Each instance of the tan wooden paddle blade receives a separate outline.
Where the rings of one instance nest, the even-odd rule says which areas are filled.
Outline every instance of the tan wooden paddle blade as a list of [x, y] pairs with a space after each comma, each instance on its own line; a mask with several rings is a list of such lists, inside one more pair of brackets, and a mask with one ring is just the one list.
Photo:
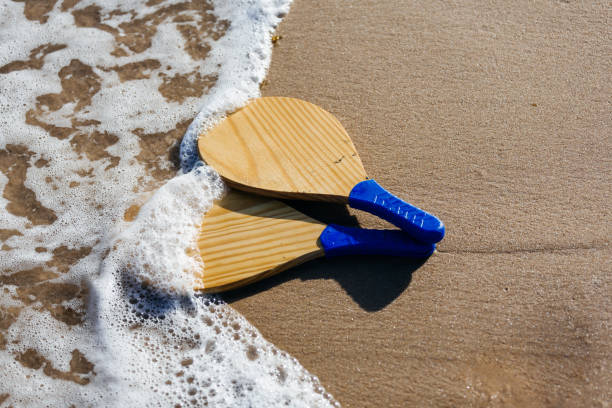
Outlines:
[[283, 271], [293, 266], [324, 255], [324, 250], [318, 245], [318, 237], [327, 226], [276, 200], [235, 191], [231, 191], [225, 198], [215, 205], [204, 217], [197, 243], [204, 265], [201, 283], [196, 289], [211, 292], [218, 292], [242, 286]]
[[323, 109], [306, 101], [283, 97], [266, 97], [252, 100], [247, 106], [232, 114], [211, 130], [200, 136], [198, 144], [201, 157], [218, 172], [229, 184], [246, 191], [281, 197], [346, 202], [352, 188], [367, 177], [361, 161], [349, 136], [337, 119]]

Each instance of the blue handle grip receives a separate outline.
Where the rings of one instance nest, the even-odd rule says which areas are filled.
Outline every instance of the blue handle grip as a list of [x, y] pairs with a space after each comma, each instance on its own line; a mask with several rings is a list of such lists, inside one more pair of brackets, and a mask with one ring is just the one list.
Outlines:
[[397, 230], [374, 230], [348, 227], [330, 224], [323, 231], [319, 239], [327, 257], [346, 255], [385, 255], [418, 258], [425, 258], [430, 256], [433, 252], [435, 248], [435, 244], [426, 244], [414, 241], [408, 235], [401, 231]]
[[389, 193], [377, 183], [373, 180], [367, 180], [361, 182], [354, 186], [349, 196], [348, 202], [351, 207], [369, 212], [392, 223], [410, 235], [415, 239], [427, 243], [437, 243], [444, 237], [445, 231], [444, 224], [436, 217], [414, 206], [405, 202]]

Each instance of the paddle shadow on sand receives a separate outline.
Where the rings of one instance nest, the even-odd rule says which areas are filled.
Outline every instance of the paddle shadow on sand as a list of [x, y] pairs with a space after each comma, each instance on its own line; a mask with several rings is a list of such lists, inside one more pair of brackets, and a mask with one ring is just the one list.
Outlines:
[[[224, 292], [222, 298], [229, 303], [267, 290], [280, 284], [296, 279], [306, 280], [319, 279], [332, 279], [338, 282], [350, 297], [363, 309], [370, 312], [381, 310], [394, 301], [410, 284], [413, 272], [420, 268], [428, 260], [385, 256], [345, 256], [334, 258], [320, 258], [298, 266], [271, 277], [234, 290]], [[325, 223], [335, 223], [351, 226], [359, 226], [356, 218], [350, 214], [345, 206], [327, 203], [317, 203], [297, 201], [285, 201], [289, 205], [302, 212]]]

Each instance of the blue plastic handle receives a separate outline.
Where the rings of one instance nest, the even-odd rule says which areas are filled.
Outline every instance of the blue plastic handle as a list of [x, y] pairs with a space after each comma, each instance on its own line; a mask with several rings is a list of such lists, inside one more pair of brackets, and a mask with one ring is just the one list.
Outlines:
[[445, 231], [444, 224], [436, 217], [412, 205], [407, 203], [388, 192], [373, 180], [367, 180], [361, 182], [354, 186], [349, 196], [349, 205], [354, 208], [366, 211], [386, 220], [397, 226], [417, 240], [426, 243], [437, 243], [444, 237]]
[[377, 230], [356, 228], [330, 224], [323, 231], [319, 239], [327, 257], [346, 255], [385, 255], [418, 258], [425, 258], [430, 256], [435, 249], [435, 245], [417, 242], [412, 239], [404, 232], [397, 230]]

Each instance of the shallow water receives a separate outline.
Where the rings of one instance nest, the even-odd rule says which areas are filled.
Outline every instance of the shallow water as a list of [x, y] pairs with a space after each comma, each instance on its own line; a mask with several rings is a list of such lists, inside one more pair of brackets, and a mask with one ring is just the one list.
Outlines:
[[329, 406], [337, 403], [297, 361], [262, 338], [257, 330], [219, 298], [192, 293], [193, 281], [204, 267], [193, 246], [201, 216], [225, 190], [214, 171], [196, 160], [195, 139], [198, 133], [258, 94], [270, 60], [272, 31], [289, 9], [289, 0], [160, 1], [156, 0], [134, 2], [73, 0], [23, 1], [0, 1], [0, 204], [6, 209], [0, 214], [0, 405], [15, 406], [282, 406]]

